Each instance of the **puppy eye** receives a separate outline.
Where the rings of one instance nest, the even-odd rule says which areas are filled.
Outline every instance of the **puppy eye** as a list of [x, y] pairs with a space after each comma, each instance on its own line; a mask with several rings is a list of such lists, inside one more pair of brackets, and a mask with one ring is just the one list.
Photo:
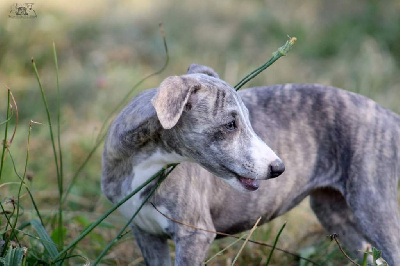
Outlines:
[[225, 125], [225, 126], [227, 130], [232, 131], [236, 129], [237, 128], [235, 120], [234, 120], [230, 122]]

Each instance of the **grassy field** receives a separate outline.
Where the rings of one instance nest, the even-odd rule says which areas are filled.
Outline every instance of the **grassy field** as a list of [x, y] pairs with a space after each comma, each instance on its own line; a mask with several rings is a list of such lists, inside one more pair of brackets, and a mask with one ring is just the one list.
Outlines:
[[[385, 107], [400, 114], [400, 1], [327, 1], [270, 1], [160, 1], [32, 1], [37, 17], [32, 19], [9, 18], [11, 6], [16, 2], [5, 0], [0, 2], [0, 105], [0, 139], [4, 139], [7, 116], [7, 88], [11, 89], [17, 103], [19, 119], [15, 137], [5, 153], [4, 164], [0, 171], [0, 200], [4, 209], [0, 216], [1, 239], [8, 239], [11, 233], [6, 218], [13, 214], [12, 222], [16, 220], [15, 206], [20, 206], [17, 229], [8, 245], [21, 245], [28, 248], [27, 259], [29, 264], [49, 262], [51, 255], [46, 249], [46, 245], [37, 239], [38, 233], [33, 226], [25, 223], [38, 217], [27, 190], [23, 187], [17, 202], [20, 184], [18, 175], [24, 176], [39, 210], [48, 234], [61, 250], [74, 240], [84, 229], [99, 218], [112, 206], [102, 195], [100, 185], [102, 147], [97, 149], [83, 169], [76, 174], [95, 145], [103, 123], [109, 114], [141, 78], [160, 69], [165, 61], [164, 47], [157, 23], [163, 21], [170, 57], [169, 65], [162, 73], [148, 79], [133, 92], [131, 96], [147, 88], [157, 87], [165, 77], [184, 73], [191, 63], [207, 64], [219, 73], [221, 78], [233, 85], [248, 73], [266, 61], [275, 50], [287, 40], [287, 35], [296, 36], [298, 41], [290, 53], [249, 83], [246, 87], [282, 83], [319, 83], [342, 88], [362, 94], [373, 99]], [[278, 246], [311, 259], [322, 265], [351, 265], [324, 231], [309, 208], [307, 198], [297, 208], [254, 231], [254, 239], [272, 244], [284, 221], [288, 223], [279, 240]], [[82, 264], [86, 259], [95, 260], [124, 224], [124, 220], [116, 211], [78, 244], [71, 253], [82, 256], [69, 259], [68, 264]], [[142, 265], [143, 261], [132, 236], [128, 234], [107, 253], [102, 262], [107, 265]], [[46, 112], [31, 60], [33, 56], [47, 99], [57, 144], [57, 102], [60, 97], [60, 133], [63, 167], [61, 180], [55, 163]], [[236, 265], [265, 265], [270, 249], [248, 243]], [[238, 243], [212, 261], [209, 265], [230, 265], [242, 244]], [[270, 265], [305, 265], [286, 254], [275, 251]], [[232, 243], [234, 239], [223, 239], [215, 242], [210, 250], [209, 257]], [[74, 179], [62, 208], [62, 227], [59, 222], [60, 180], [63, 184], [62, 191], [63, 196]], [[57, 49], [60, 91], [58, 96], [53, 50], [53, 40]], [[8, 124], [7, 139], [11, 138], [16, 122], [14, 105], [13, 116]], [[24, 173], [30, 124], [32, 126], [26, 175]]]

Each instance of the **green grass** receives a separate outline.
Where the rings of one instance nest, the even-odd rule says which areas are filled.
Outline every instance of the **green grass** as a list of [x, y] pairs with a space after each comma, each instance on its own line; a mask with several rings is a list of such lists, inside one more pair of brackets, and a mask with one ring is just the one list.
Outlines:
[[[83, 231], [101, 218], [113, 206], [102, 197], [100, 188], [101, 148], [91, 153], [94, 146], [101, 145], [102, 125], [114, 108], [145, 88], [156, 87], [166, 76], [184, 73], [189, 64], [194, 62], [210, 65], [229, 83], [235, 84], [241, 77], [266, 61], [274, 49], [282, 44], [287, 34], [298, 37], [298, 41], [292, 53], [246, 85], [253, 86], [289, 82], [320, 83], [340, 87], [366, 95], [400, 114], [400, 97], [399, 82], [400, 52], [398, 44], [400, 39], [399, 6], [395, 1], [380, 3], [372, 1], [340, 2], [333, 4], [329, 1], [298, 3], [289, 1], [216, 3], [209, 1], [186, 3], [157, 1], [149, 5], [139, 1], [121, 2], [111, 5], [104, 1], [92, 2], [61, 5], [56, 3], [34, 4], [39, 16], [36, 20], [17, 21], [7, 18], [9, 2], [0, 3], [0, 83], [11, 88], [18, 105], [19, 120], [17, 133], [8, 151], [1, 146], [0, 201], [4, 210], [0, 216], [0, 234], [10, 242], [28, 248], [26, 261], [29, 265], [39, 261], [48, 262], [54, 257], [54, 247], [58, 253], [79, 237]], [[288, 222], [276, 246], [298, 253], [323, 265], [345, 265], [349, 263], [326, 235], [304, 201], [299, 207], [255, 231], [251, 238], [272, 244], [284, 220]], [[72, 264], [82, 264], [88, 259], [94, 262], [127, 222], [114, 212], [76, 245], [66, 256], [79, 255], [68, 260]], [[126, 234], [103, 258], [102, 262], [110, 265], [127, 263], [133, 261], [143, 265], [140, 253], [131, 236]], [[0, 125], [1, 139], [9, 139], [15, 126], [15, 107], [8, 109], [8, 93], [4, 90], [0, 95]], [[237, 265], [265, 265], [271, 249], [248, 243], [238, 257]], [[135, 84], [150, 73], [156, 72], [165, 62], [164, 45], [157, 31], [157, 22], [164, 21], [171, 62], [161, 75], [153, 76], [133, 89]], [[211, 261], [211, 265], [225, 265], [233, 260], [242, 245], [238, 242]], [[275, 250], [269, 265], [303, 265], [291, 256]], [[209, 258], [236, 240], [225, 238], [214, 243], [209, 254]], [[45, 94], [40, 93], [30, 59], [34, 56]], [[42, 99], [44, 94], [47, 99], [49, 118]], [[57, 57], [52, 47], [53, 40], [57, 45]], [[51, 142], [50, 125], [53, 138]]]

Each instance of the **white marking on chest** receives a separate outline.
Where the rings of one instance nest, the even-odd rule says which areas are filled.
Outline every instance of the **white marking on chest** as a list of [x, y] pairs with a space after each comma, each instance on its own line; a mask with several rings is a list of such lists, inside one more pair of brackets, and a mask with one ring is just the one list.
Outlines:
[[[168, 164], [182, 162], [184, 158], [176, 154], [163, 153], [158, 150], [151, 155], [149, 157], [133, 167], [132, 175], [134, 175], [131, 185], [123, 186], [121, 191], [123, 195], [125, 195], [136, 189], [166, 165]], [[168, 219], [162, 215], [152, 206], [146, 203], [134, 219], [132, 223], [142, 230], [152, 234], [164, 234], [165, 230], [168, 226]], [[131, 198], [119, 208], [119, 210], [125, 218], [130, 219], [140, 206], [145, 198], [141, 198], [141, 191]], [[159, 208], [164, 214], [168, 215], [168, 212], [166, 208]]]

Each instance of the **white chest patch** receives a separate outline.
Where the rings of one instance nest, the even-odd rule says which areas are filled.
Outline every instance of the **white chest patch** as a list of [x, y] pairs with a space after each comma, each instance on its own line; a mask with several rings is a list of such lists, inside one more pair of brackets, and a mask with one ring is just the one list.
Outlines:
[[[166, 165], [172, 163], [182, 162], [184, 158], [176, 154], [168, 154], [157, 151], [134, 167], [132, 173], [134, 176], [129, 190], [122, 191], [125, 195], [136, 189]], [[155, 234], [160, 235], [165, 233], [170, 221], [157, 211], [154, 207], [147, 203], [140, 211], [134, 219], [132, 223], [142, 230], [151, 234]], [[139, 192], [122, 205], [119, 210], [125, 218], [130, 219], [140, 206], [145, 198], [141, 197], [142, 192]], [[159, 208], [164, 214], [168, 215], [168, 210], [165, 208]]]

